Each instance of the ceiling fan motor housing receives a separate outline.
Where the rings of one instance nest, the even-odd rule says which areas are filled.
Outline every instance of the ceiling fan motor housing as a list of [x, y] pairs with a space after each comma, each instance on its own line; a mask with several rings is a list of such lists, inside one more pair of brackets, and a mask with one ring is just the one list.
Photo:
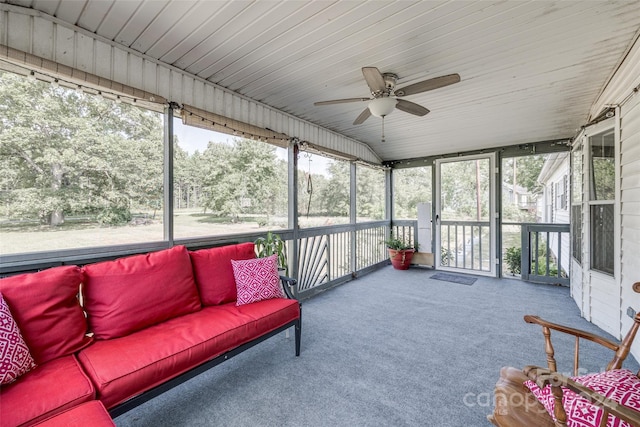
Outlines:
[[387, 91], [387, 93], [390, 93], [395, 87], [398, 77], [396, 74], [392, 73], [385, 73], [384, 72], [383, 77]]

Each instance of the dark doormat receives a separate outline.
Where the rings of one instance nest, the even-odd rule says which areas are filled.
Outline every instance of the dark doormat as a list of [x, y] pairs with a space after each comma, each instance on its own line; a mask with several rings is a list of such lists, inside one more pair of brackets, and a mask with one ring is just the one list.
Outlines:
[[447, 273], [438, 273], [430, 277], [433, 279], [455, 283], [466, 285], [473, 285], [478, 278], [475, 278], [458, 275]]

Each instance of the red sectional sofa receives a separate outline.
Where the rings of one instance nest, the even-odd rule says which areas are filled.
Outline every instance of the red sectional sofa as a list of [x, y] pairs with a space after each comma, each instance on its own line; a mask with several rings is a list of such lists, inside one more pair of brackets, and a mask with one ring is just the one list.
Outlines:
[[0, 426], [54, 425], [71, 425], [69, 419], [95, 419], [94, 425], [113, 425], [105, 410], [116, 416], [273, 335], [294, 325], [296, 357], [300, 353], [301, 307], [288, 290], [296, 282], [287, 278], [283, 283], [287, 297], [268, 299], [236, 306], [236, 283], [231, 260], [245, 260], [255, 258], [253, 242], [216, 248], [188, 252], [185, 246], [83, 266], [66, 266], [0, 279], [0, 292], [8, 305], [37, 366], [13, 382], [0, 388]]

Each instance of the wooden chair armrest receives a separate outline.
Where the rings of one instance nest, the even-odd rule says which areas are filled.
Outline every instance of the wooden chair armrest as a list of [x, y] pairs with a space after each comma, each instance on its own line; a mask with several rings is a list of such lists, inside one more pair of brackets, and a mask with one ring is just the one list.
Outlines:
[[580, 338], [586, 339], [599, 344], [611, 350], [616, 351], [620, 348], [619, 344], [605, 338], [589, 332], [546, 321], [537, 316], [531, 315], [524, 315], [524, 321], [531, 324], [535, 324]]
[[530, 365], [525, 367], [523, 371], [528, 378], [535, 382], [541, 389], [547, 385], [551, 385], [553, 394], [556, 401], [554, 414], [560, 423], [566, 422], [566, 415], [561, 403], [563, 394], [562, 387], [569, 389], [586, 399], [595, 406], [602, 408], [606, 414], [611, 414], [633, 425], [640, 426], [640, 412], [612, 400], [583, 385], [576, 382], [570, 378], [548, 369]]

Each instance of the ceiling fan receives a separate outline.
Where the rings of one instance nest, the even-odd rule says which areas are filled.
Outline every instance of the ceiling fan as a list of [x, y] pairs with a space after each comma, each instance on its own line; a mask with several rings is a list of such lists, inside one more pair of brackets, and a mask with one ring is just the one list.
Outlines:
[[400, 98], [446, 86], [459, 82], [461, 77], [457, 74], [452, 74], [429, 79], [406, 86], [402, 88], [395, 89], [398, 76], [392, 73], [382, 73], [375, 67], [363, 67], [362, 72], [371, 92], [371, 98], [350, 98], [316, 102], [313, 104], [317, 106], [354, 102], [369, 101], [367, 108], [357, 117], [353, 124], [357, 125], [361, 124], [372, 115], [383, 118], [396, 108], [402, 111], [419, 116], [423, 116], [429, 113], [428, 109], [420, 105]]

